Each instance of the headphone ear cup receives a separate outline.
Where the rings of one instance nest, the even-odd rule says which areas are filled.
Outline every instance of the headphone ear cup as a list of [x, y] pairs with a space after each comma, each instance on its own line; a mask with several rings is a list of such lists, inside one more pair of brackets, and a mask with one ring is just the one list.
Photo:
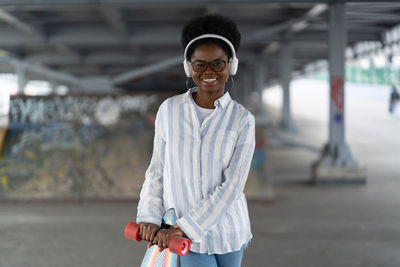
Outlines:
[[191, 67], [189, 62], [185, 59], [183, 62], [183, 65], [186, 76], [189, 78], [191, 77]]
[[238, 67], [238, 58], [234, 57], [233, 57], [230, 62], [229, 67], [229, 74], [233, 76], [236, 74]]

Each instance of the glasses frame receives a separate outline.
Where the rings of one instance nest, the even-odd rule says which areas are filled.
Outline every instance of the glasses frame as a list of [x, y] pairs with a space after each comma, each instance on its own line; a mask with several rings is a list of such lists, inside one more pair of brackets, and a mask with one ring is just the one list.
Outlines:
[[[192, 62], [190, 62], [193, 72], [194, 71], [198, 73], [201, 73], [207, 70], [208, 66], [210, 66], [211, 70], [215, 72], [221, 72], [225, 70], [227, 62], [228, 63], [230, 63], [226, 60], [217, 59], [215, 60], [210, 62], [206, 62], [201, 60], [197, 60]], [[200, 71], [195, 71], [194, 67], [193, 69], [193, 64], [197, 62], [199, 62], [205, 64], [204, 70]], [[214, 69], [212, 64], [219, 62], [217, 63], [221, 62], [224, 63], [223, 69], [218, 71]]]

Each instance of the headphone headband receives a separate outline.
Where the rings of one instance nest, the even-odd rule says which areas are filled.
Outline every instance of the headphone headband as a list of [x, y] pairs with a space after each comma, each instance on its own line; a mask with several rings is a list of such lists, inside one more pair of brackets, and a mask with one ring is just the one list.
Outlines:
[[187, 45], [184, 51], [184, 59], [183, 63], [185, 72], [187, 76], [187, 77], [191, 77], [191, 69], [190, 62], [186, 59], [187, 55], [187, 52], [190, 46], [196, 41], [200, 39], [209, 38], [214, 38], [222, 40], [228, 44], [231, 50], [232, 54], [232, 58], [230, 60], [229, 58], [230, 70], [229, 68], [230, 75], [235, 75], [237, 70], [238, 65], [238, 61], [234, 47], [230, 41], [226, 38], [220, 35], [216, 34], [203, 34], [191, 40]]
[[236, 55], [234, 47], [230, 41], [226, 38], [220, 35], [214, 34], [203, 34], [191, 40], [187, 45], [184, 52], [184, 58], [185, 60], [187, 56], [187, 52], [190, 46], [196, 41], [200, 39], [211, 38], [221, 39], [222, 40], [226, 42], [229, 46], [232, 52], [232, 57], [236, 57]]

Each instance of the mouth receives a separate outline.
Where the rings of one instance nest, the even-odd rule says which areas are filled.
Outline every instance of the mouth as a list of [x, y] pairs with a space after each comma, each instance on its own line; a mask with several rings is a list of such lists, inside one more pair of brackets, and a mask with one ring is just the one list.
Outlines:
[[201, 81], [206, 84], [209, 85], [215, 84], [217, 80], [216, 78], [206, 78], [208, 79], [201, 78]]

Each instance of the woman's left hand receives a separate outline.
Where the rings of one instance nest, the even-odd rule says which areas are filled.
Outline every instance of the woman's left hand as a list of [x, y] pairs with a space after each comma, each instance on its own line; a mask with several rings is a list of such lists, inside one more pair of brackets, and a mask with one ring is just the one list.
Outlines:
[[171, 228], [169, 229], [163, 229], [159, 231], [153, 241], [153, 244], [157, 245], [160, 249], [160, 251], [161, 251], [168, 247], [170, 239], [175, 236], [185, 237], [185, 234], [181, 229], [177, 228]]

